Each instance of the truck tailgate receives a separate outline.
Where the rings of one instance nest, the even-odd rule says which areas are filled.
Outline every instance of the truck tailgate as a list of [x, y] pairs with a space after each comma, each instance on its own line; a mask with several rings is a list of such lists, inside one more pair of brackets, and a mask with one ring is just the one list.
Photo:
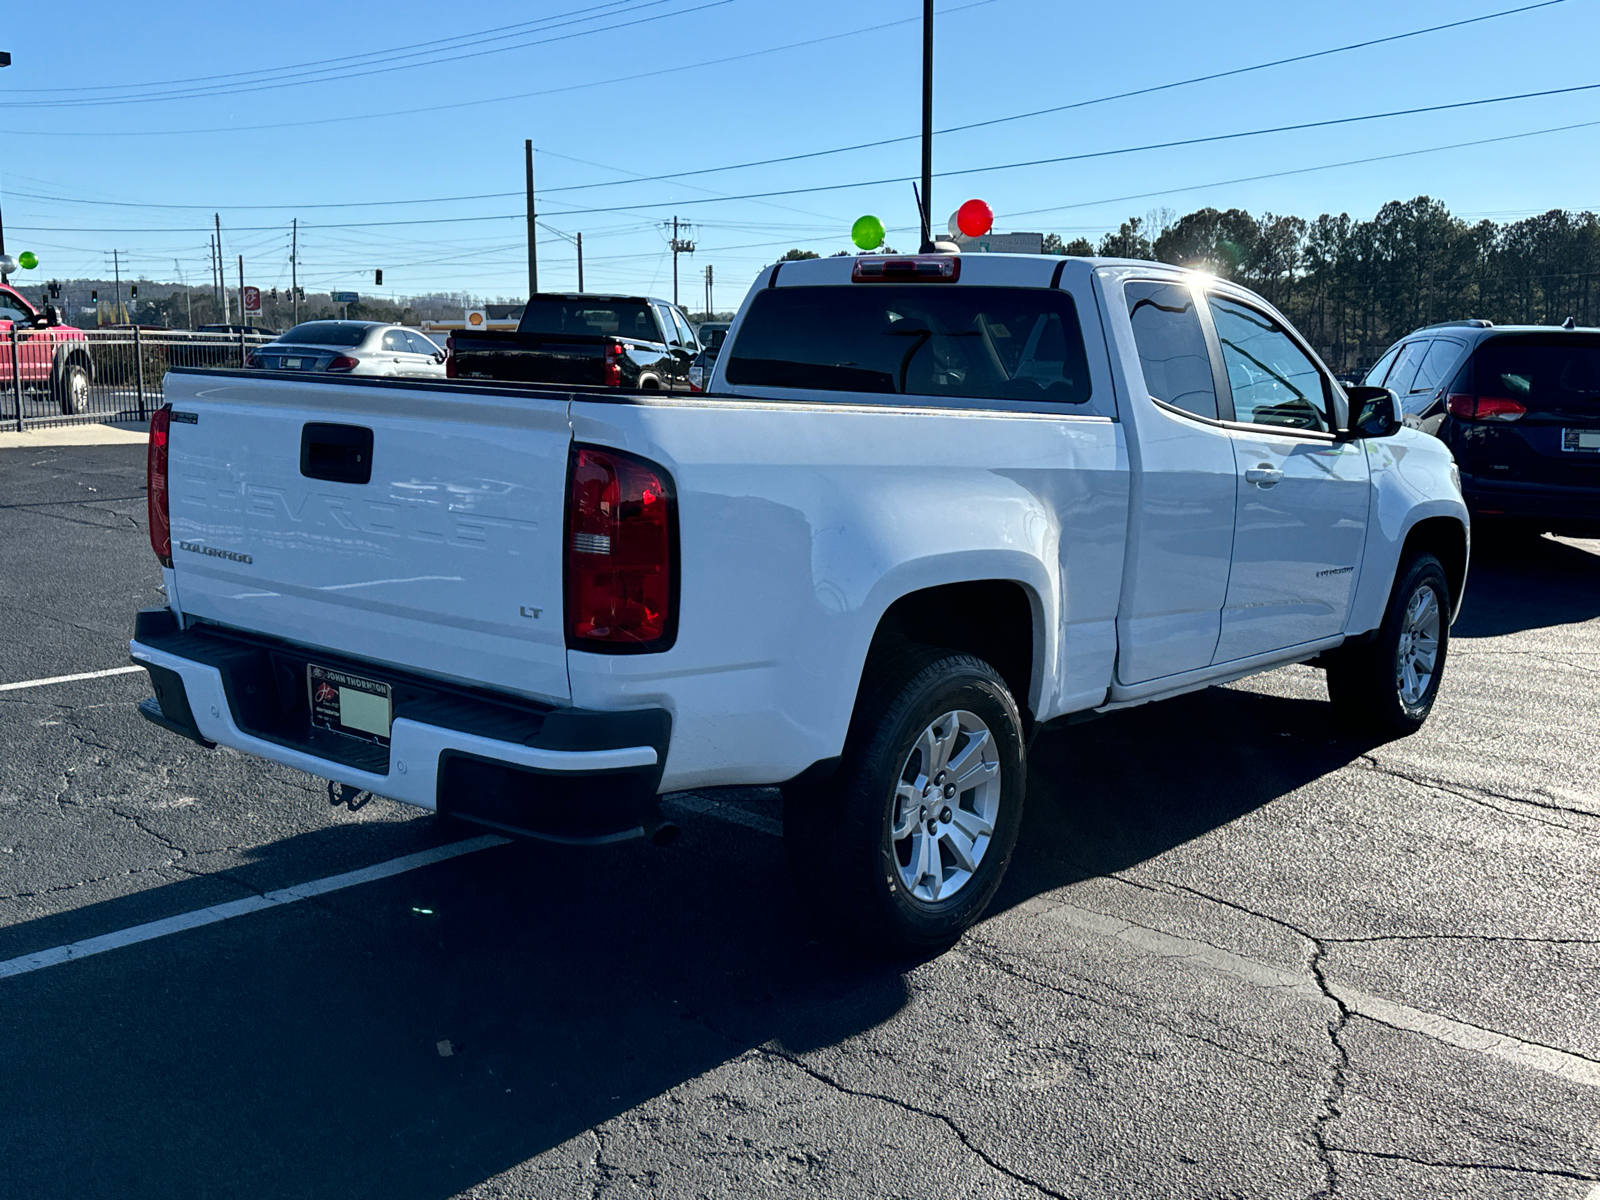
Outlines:
[[357, 657], [558, 703], [570, 698], [562, 620], [562, 532], [570, 428], [566, 396], [492, 395], [420, 384], [337, 384], [173, 372], [165, 392], [172, 406], [169, 483], [177, 604], [191, 616]]
[[606, 348], [610, 340], [604, 337], [535, 335], [515, 333], [488, 333], [484, 334], [456, 334], [453, 339], [456, 378], [510, 381], [532, 381], [562, 385], [603, 385], [606, 380]]

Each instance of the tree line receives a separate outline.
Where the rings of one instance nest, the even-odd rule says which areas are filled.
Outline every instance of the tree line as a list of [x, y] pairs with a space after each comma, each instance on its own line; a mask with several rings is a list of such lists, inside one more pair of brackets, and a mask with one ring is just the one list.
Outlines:
[[1300, 217], [1205, 208], [1177, 217], [1168, 210], [1130, 218], [1096, 245], [1081, 237], [1065, 244], [1056, 234], [1046, 237], [1046, 252], [1144, 259], [1200, 268], [1254, 289], [1285, 313], [1335, 371], [1370, 365], [1391, 343], [1418, 327], [1445, 320], [1482, 317], [1496, 323], [1559, 324], [1571, 316], [1581, 325], [1600, 325], [1600, 219], [1594, 212], [1554, 210], [1516, 222], [1468, 221], [1452, 215], [1442, 201], [1422, 196], [1384, 205], [1370, 221], [1323, 214], [1310, 221]]

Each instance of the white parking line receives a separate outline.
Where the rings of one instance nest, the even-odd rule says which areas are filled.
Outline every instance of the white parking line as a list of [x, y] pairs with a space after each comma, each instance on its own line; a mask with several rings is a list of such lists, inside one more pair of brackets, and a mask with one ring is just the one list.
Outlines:
[[135, 665], [104, 670], [2, 684], [0, 684], [0, 692], [6, 692], [44, 686], [127, 674], [144, 671], [145, 667]]
[[[1193, 963], [1257, 986], [1291, 993], [1308, 1003], [1325, 1003], [1327, 998], [1308, 973], [1284, 970], [1202, 943], [1048, 897], [1037, 897], [1018, 905], [1018, 909], [1064, 924], [1080, 932], [1119, 940], [1148, 955]], [[1553, 1075], [1582, 1085], [1600, 1088], [1600, 1062], [1444, 1017], [1330, 982], [1330, 987], [1349, 1010], [1371, 1020], [1443, 1043]], [[673, 797], [667, 807], [694, 812], [781, 837], [780, 823], [735, 805], [692, 794]], [[1600, 1188], [1596, 1188], [1585, 1200], [1600, 1200]]]
[[181, 914], [0, 962], [0, 980], [127, 946], [396, 875], [471, 853], [508, 843], [509, 839], [491, 834], [441, 846], [368, 867], [274, 891]]

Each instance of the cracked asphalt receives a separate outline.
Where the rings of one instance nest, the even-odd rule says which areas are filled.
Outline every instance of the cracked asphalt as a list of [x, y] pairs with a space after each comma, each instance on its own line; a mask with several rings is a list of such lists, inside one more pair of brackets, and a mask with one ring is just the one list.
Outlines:
[[[1600, 735], [1600, 543], [1548, 540], [1478, 549], [1439, 704], [1423, 733], [1387, 745], [1349, 741], [1331, 729], [1321, 674], [1303, 666], [1042, 736], [1034, 746], [1023, 841], [994, 911], [950, 953], [918, 964], [862, 963], [817, 944], [792, 902], [767, 789], [679, 797], [680, 844], [576, 849], [520, 843], [0, 981], [0, 1196], [57, 1197], [680, 1197], [1531, 1197], [1588, 1200], [1600, 1185]], [[456, 838], [425, 814], [382, 800], [331, 805], [326, 782], [223, 750], [206, 752], [139, 720], [147, 680], [140, 673], [0, 693], [0, 961], [421, 851]], [[163, 602], [145, 537], [142, 447], [0, 451], [0, 683], [124, 666], [132, 612]]]

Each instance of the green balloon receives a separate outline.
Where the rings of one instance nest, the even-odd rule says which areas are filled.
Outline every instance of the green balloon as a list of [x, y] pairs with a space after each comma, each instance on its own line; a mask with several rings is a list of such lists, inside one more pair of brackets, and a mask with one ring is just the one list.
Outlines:
[[874, 215], [866, 215], [859, 218], [853, 225], [851, 235], [853, 243], [862, 250], [867, 251], [876, 249], [884, 243], [885, 229], [881, 220]]
[[30, 251], [25, 251], [19, 255], [17, 261], [19, 266], [24, 269], [31, 270], [37, 267], [39, 261], [36, 255]]

